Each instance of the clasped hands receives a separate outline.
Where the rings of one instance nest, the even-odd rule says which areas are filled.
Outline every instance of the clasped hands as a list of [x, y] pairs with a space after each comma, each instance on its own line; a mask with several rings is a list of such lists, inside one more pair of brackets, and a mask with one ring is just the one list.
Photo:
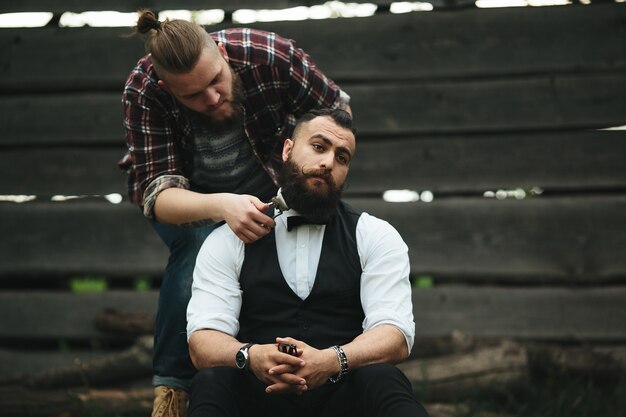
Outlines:
[[[276, 338], [276, 344], [253, 345], [249, 350], [250, 360], [250, 369], [256, 377], [267, 385], [266, 392], [273, 394], [294, 394], [299, 395], [305, 392], [316, 388], [326, 383], [329, 377], [337, 374], [340, 368], [335, 351], [331, 349], [316, 349], [301, 341], [291, 338]], [[295, 356], [277, 350], [277, 343], [290, 343], [296, 345], [297, 351]]]

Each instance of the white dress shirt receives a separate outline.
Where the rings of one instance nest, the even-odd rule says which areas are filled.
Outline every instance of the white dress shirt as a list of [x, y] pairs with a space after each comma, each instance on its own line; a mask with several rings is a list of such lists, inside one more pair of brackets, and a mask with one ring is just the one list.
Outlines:
[[[356, 231], [357, 248], [362, 270], [360, 295], [365, 317], [362, 325], [364, 332], [380, 324], [391, 324], [403, 333], [410, 353], [414, 341], [415, 327], [411, 297], [411, 289], [408, 277], [410, 269], [407, 246], [398, 233], [390, 224], [364, 212], [358, 220]], [[187, 309], [187, 338], [195, 331], [205, 329], [217, 330], [235, 337], [240, 329], [238, 319], [242, 302], [239, 277], [245, 254], [245, 244], [225, 225], [218, 228], [208, 236], [198, 254], [194, 271], [191, 299]], [[326, 225], [302, 225], [287, 232], [287, 217], [297, 214], [293, 209], [276, 218], [275, 237], [280, 268], [291, 289], [303, 300], [307, 298], [314, 284]]]

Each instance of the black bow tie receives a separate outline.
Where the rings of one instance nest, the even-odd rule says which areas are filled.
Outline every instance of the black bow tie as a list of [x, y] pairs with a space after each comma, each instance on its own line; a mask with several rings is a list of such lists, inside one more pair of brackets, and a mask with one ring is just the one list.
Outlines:
[[319, 225], [326, 224], [326, 222], [314, 222], [302, 216], [291, 216], [287, 218], [287, 230], [290, 231], [294, 228], [304, 224], [312, 224]]

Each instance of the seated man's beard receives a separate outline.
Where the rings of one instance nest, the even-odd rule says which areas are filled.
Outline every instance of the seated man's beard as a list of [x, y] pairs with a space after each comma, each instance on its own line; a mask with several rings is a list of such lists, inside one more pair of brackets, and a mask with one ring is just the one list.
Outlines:
[[[328, 223], [336, 214], [336, 210], [340, 201], [342, 192], [342, 188], [336, 185], [329, 171], [325, 170], [315, 170], [306, 172], [303, 167], [300, 167], [295, 164], [290, 156], [283, 166], [280, 172], [279, 181], [281, 188], [281, 193], [289, 208], [296, 210], [304, 217], [313, 223]], [[306, 180], [312, 177], [320, 177], [326, 180], [327, 186], [318, 189], [307, 186]]]

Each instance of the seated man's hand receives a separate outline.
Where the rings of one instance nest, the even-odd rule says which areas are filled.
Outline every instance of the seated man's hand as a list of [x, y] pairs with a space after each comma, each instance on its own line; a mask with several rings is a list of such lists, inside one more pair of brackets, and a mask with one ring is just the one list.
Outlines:
[[293, 374], [296, 378], [300, 378], [304, 379], [308, 390], [314, 389], [323, 385], [328, 381], [329, 377], [337, 375], [341, 369], [338, 361], [336, 352], [332, 349], [326, 349], [320, 350], [312, 347], [301, 341], [288, 337], [286, 338], [277, 338], [277, 343], [290, 343], [296, 346], [298, 357], [304, 361], [303, 365], [298, 368], [294, 368], [287, 364], [279, 364], [267, 371], [272, 375], [289, 375]]
[[300, 394], [308, 389], [305, 379], [295, 374], [306, 364], [301, 358], [286, 353], [280, 352], [275, 344], [266, 344], [264, 345], [253, 345], [249, 350], [251, 370], [258, 379], [268, 385], [266, 389], [266, 393]]

